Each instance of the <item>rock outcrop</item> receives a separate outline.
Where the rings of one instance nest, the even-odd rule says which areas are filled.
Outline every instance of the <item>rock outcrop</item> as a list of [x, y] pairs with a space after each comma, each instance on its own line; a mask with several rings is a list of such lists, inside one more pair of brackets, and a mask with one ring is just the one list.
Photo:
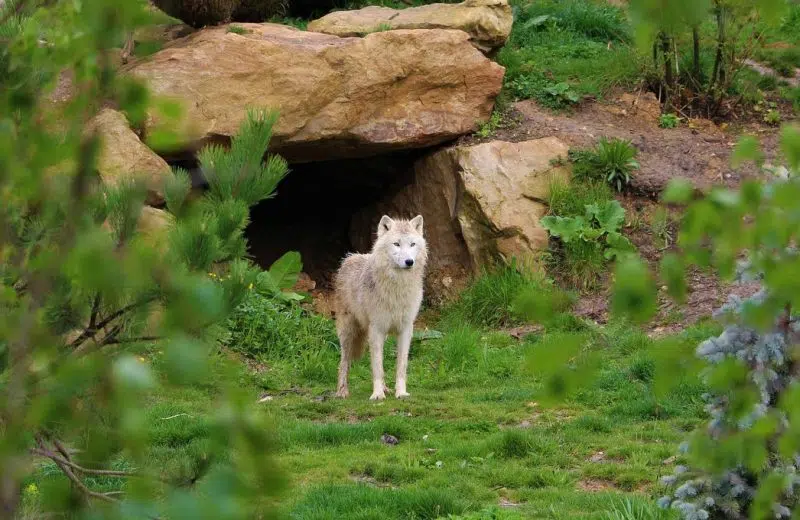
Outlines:
[[424, 215], [426, 237], [431, 251], [429, 284], [434, 292], [439, 293], [448, 285], [446, 279], [478, 271], [495, 263], [513, 258], [532, 265], [537, 262], [539, 253], [548, 246], [548, 234], [538, 221], [548, 212], [547, 203], [551, 183], [557, 179], [568, 181], [570, 174], [566, 160], [569, 146], [555, 138], [549, 137], [516, 143], [496, 141], [481, 144], [451, 147], [431, 153], [415, 163], [409, 184], [388, 200], [380, 201], [354, 217], [351, 228], [351, 240], [358, 250], [365, 251], [370, 247], [371, 233], [383, 213], [407, 217], [418, 213]]
[[370, 6], [358, 10], [338, 11], [330, 13], [308, 24], [308, 30], [345, 37], [352, 36], [361, 36], [378, 31], [401, 29], [455, 29], [463, 31], [470, 35], [470, 41], [480, 50], [488, 53], [504, 45], [510, 34], [513, 21], [512, 9], [506, 0], [468, 0], [457, 4], [435, 3], [401, 10], [377, 6]]
[[147, 188], [147, 204], [154, 205], [163, 204], [163, 188], [165, 180], [171, 174], [169, 165], [142, 142], [129, 126], [126, 115], [112, 109], [103, 109], [93, 120], [90, 125], [101, 137], [101, 148], [97, 163], [97, 170], [103, 182], [112, 186], [124, 177], [140, 177]]
[[[271, 149], [293, 162], [369, 156], [395, 150], [434, 146], [474, 130], [479, 122], [489, 118], [505, 71], [470, 45], [468, 33], [454, 30], [401, 30], [372, 33], [362, 38], [344, 38], [272, 24], [239, 24], [245, 34], [229, 32], [227, 27], [208, 28], [173, 42], [169, 46], [146, 59], [125, 68], [126, 72], [144, 80], [153, 94], [181, 101], [185, 107], [188, 129], [184, 143], [187, 150], [213, 139], [228, 138], [236, 133], [249, 107], [280, 108], [280, 117], [274, 132]], [[150, 118], [148, 129], [157, 122]]]

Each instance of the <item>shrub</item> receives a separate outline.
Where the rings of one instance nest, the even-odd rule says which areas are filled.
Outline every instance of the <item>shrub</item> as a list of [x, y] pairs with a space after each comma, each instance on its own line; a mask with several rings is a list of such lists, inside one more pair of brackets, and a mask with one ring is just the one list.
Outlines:
[[[706, 430], [697, 432], [681, 449], [689, 459], [689, 466], [678, 466], [674, 474], [661, 480], [671, 488], [671, 495], [660, 499], [661, 506], [677, 509], [685, 520], [709, 518], [788, 518], [800, 508], [800, 450], [797, 412], [800, 408], [800, 381], [792, 355], [800, 325], [800, 321], [788, 310], [780, 315], [771, 328], [761, 330], [747, 323], [746, 312], [770, 299], [770, 292], [763, 290], [746, 300], [733, 295], [716, 315], [734, 318], [718, 337], [712, 337], [699, 345], [696, 352], [708, 365], [703, 377], [713, 391], [706, 396], [710, 421]], [[740, 271], [740, 280], [752, 279], [752, 274], [745, 268]], [[770, 428], [781, 424], [777, 431]]]
[[561, 82], [545, 88], [545, 92], [552, 97], [555, 104], [558, 105], [565, 105], [577, 103], [580, 99], [580, 97], [570, 86], [568, 82]]
[[[567, 283], [585, 289], [593, 288], [606, 268], [605, 250], [594, 240], [581, 240], [562, 241], [549, 263], [551, 268], [557, 270]], [[575, 175], [575, 182], [568, 184], [558, 181], [551, 183], [548, 201], [550, 209], [550, 215], [562, 218], [578, 218], [585, 221], [587, 206], [604, 206], [613, 202], [612, 191], [606, 182], [589, 180], [584, 176]], [[570, 155], [574, 159], [576, 151], [572, 151]], [[586, 153], [581, 150], [576, 153]]]
[[553, 237], [560, 238], [562, 242], [582, 241], [602, 250], [604, 257], [610, 260], [635, 250], [634, 246], [630, 242], [620, 231], [625, 219], [625, 211], [617, 201], [612, 200], [604, 203], [587, 205], [585, 209], [585, 215], [573, 217], [547, 216], [541, 220], [542, 225], [548, 230]]
[[666, 114], [662, 114], [659, 118], [659, 127], [671, 129], [672, 128], [676, 128], [680, 122], [680, 118], [674, 114], [670, 113]]
[[601, 138], [596, 148], [597, 166], [607, 182], [621, 192], [623, 187], [629, 184], [633, 170], [638, 169], [639, 165], [635, 158], [637, 154], [636, 148], [628, 141], [617, 139], [608, 140], [604, 138]]
[[321, 316], [305, 310], [298, 305], [290, 302], [281, 302], [257, 291], [251, 291], [228, 319], [227, 326], [229, 334], [224, 343], [231, 349], [254, 358], [296, 360], [304, 351], [329, 350], [334, 353], [338, 350], [338, 342], [333, 322]]
[[629, 141], [615, 138], [609, 139], [602, 137], [594, 148], [589, 150], [571, 150], [569, 155], [574, 165], [574, 176], [578, 179], [603, 180], [618, 191], [622, 191], [624, 187], [630, 183], [632, 172], [640, 166], [635, 159], [638, 151]]

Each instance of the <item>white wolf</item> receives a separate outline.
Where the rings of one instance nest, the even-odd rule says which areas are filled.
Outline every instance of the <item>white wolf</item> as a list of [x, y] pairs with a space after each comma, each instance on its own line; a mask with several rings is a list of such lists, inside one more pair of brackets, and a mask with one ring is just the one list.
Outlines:
[[341, 347], [341, 355], [336, 396], [348, 397], [348, 375], [351, 362], [364, 354], [365, 339], [370, 350], [373, 385], [371, 400], [381, 400], [389, 390], [385, 385], [383, 363], [383, 348], [388, 333], [397, 333], [397, 363], [395, 397], [400, 398], [408, 397], [406, 385], [407, 364], [414, 323], [421, 304], [423, 293], [423, 277], [428, 253], [423, 234], [423, 219], [420, 215], [410, 220], [396, 220], [384, 215], [378, 224], [377, 237], [370, 254], [351, 254], [345, 258], [335, 277], [337, 331]]

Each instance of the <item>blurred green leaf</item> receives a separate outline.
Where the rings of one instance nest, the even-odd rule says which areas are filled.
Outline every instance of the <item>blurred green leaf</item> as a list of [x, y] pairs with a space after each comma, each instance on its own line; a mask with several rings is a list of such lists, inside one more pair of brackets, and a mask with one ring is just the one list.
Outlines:
[[639, 257], [628, 256], [618, 262], [615, 269], [612, 303], [612, 309], [614, 313], [625, 316], [637, 322], [645, 322], [651, 318], [657, 310], [656, 287], [647, 267]]

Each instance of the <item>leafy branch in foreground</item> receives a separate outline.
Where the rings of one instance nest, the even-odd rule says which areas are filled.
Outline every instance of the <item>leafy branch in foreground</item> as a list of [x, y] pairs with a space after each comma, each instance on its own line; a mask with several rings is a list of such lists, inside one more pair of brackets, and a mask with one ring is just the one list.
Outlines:
[[[141, 119], [151, 107], [146, 90], [129, 78], [117, 75], [108, 53], [148, 15], [141, 1], [92, 0], [83, 2], [48, 2], [45, 8], [28, 1], [7, 41], [0, 41], [0, 67], [9, 74], [0, 75], [0, 293], [0, 487], [0, 517], [11, 518], [21, 514], [22, 484], [35, 469], [31, 457], [48, 459], [61, 471], [63, 484], [49, 491], [43, 515], [80, 513], [91, 506], [95, 515], [111, 518], [197, 518], [199, 510], [214, 518], [251, 518], [263, 498], [278, 490], [277, 472], [271, 461], [269, 429], [251, 408], [252, 400], [238, 389], [238, 380], [223, 381], [216, 416], [209, 419], [209, 462], [186, 489], [166, 479], [149, 458], [144, 400], [156, 387], [199, 382], [206, 377], [203, 360], [213, 349], [212, 335], [252, 287], [277, 294], [300, 264], [296, 254], [287, 255], [277, 283], [245, 259], [249, 206], [271, 196], [288, 169], [283, 159], [272, 157], [262, 162], [278, 114], [256, 110], [248, 114], [230, 150], [218, 148], [202, 153], [201, 166], [213, 184], [209, 196], [191, 196], [188, 174], [177, 169], [164, 186], [168, 212], [144, 206], [145, 188], [137, 178], [123, 179], [111, 186], [102, 186], [95, 172], [103, 137], [91, 123], [104, 105], [112, 102], [133, 121]], [[72, 77], [73, 90], [66, 101], [54, 103], [48, 97], [65, 71]], [[154, 342], [164, 354], [163, 372], [155, 373], [142, 355]], [[112, 493], [95, 489], [97, 478], [124, 482]], [[19, 5], [15, 1], [0, 8], [0, 21]], [[121, 459], [132, 471], [114, 468]]]
[[[760, 289], [750, 298], [733, 297], [718, 315], [727, 323], [722, 334], [702, 342], [696, 350], [697, 361], [679, 345], [663, 344], [654, 375], [662, 392], [670, 389], [688, 376], [700, 377], [707, 387], [707, 409], [711, 418], [708, 426], [695, 432], [681, 448], [681, 462], [675, 474], [665, 480], [670, 492], [660, 504], [678, 510], [685, 520], [724, 518], [742, 519], [793, 518], [800, 510], [800, 324], [796, 310], [800, 304], [800, 256], [796, 248], [800, 235], [800, 129], [789, 126], [782, 129], [782, 154], [787, 164], [782, 177], [768, 184], [749, 180], [738, 190], [715, 189], [699, 200], [691, 201], [695, 190], [681, 182], [672, 183], [663, 196], [668, 203], [688, 203], [678, 239], [679, 253], [670, 253], [662, 259], [660, 281], [674, 299], [683, 303], [687, 292], [685, 271], [692, 266], [715, 271], [722, 279], [755, 283]], [[557, 337], [558, 348], [533, 351], [535, 372], [546, 381], [549, 392], [560, 398], [592, 378], [600, 353], [578, 332]], [[642, 261], [630, 254], [616, 263], [613, 310], [640, 323], [651, 319], [658, 307], [656, 278]], [[737, 161], [751, 158], [760, 161], [763, 156], [754, 141], [744, 139], [734, 155]]]
[[[721, 336], [708, 339], [696, 351], [706, 365], [700, 374], [709, 389], [706, 401], [711, 420], [706, 430], [697, 431], [681, 448], [686, 461], [666, 483], [673, 487], [670, 495], [662, 499], [661, 504], [679, 510], [686, 520], [713, 518], [789, 518], [800, 510], [800, 366], [800, 327], [795, 310], [800, 302], [797, 281], [800, 277], [800, 258], [795, 247], [800, 236], [800, 181], [796, 175], [800, 162], [800, 130], [787, 126], [782, 133], [782, 153], [787, 162], [786, 176], [769, 183], [747, 182], [737, 191], [718, 189], [688, 207], [678, 242], [684, 254], [667, 256], [662, 265], [662, 279], [678, 299], [685, 294], [684, 269], [691, 265], [714, 269], [722, 278], [757, 282], [761, 289], [748, 299], [733, 297], [719, 312], [728, 322]], [[749, 157], [760, 161], [761, 154], [752, 141], [745, 139], [735, 155], [737, 161]], [[691, 191], [675, 183], [664, 195], [669, 202], [686, 201]], [[641, 274], [622, 272], [627, 279], [641, 279]], [[646, 290], [628, 291], [645, 295]]]

